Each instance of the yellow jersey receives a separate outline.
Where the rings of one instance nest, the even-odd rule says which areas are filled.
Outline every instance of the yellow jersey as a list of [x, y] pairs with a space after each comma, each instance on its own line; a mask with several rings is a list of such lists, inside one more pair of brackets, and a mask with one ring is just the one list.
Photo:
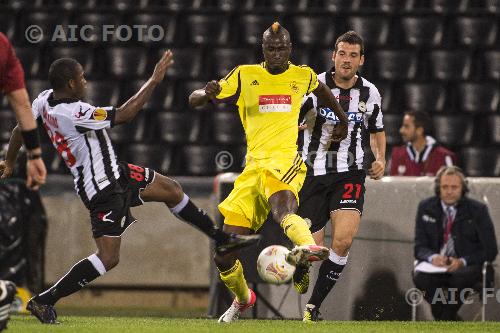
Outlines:
[[297, 153], [298, 117], [303, 96], [312, 92], [318, 87], [318, 81], [316, 73], [309, 67], [304, 65], [299, 66], [289, 63], [288, 69], [283, 73], [273, 75], [266, 70], [265, 63], [250, 65], [242, 65], [235, 68], [224, 78], [219, 81], [222, 91], [216, 96], [215, 103], [232, 103], [238, 107], [240, 118], [244, 128], [247, 142], [247, 156], [256, 159], [271, 158], [281, 156], [293, 156]]

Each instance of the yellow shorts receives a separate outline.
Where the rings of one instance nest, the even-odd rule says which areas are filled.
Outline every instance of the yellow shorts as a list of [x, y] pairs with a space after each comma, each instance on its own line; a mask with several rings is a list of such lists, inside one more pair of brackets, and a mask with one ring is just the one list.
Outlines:
[[264, 223], [268, 215], [270, 208], [268, 201], [269, 197], [275, 193], [282, 190], [289, 190], [293, 192], [298, 201], [298, 194], [303, 184], [306, 174], [306, 167], [298, 153], [294, 158], [286, 159], [269, 159], [249, 162], [241, 173], [237, 178], [234, 185], [234, 188], [229, 195], [218, 207], [221, 213], [225, 218], [224, 223], [230, 225], [246, 227], [257, 231]]

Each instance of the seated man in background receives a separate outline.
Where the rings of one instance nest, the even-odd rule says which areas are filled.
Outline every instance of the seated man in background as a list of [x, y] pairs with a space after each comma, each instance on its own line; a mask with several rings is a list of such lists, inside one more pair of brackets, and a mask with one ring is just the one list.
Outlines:
[[[431, 304], [432, 314], [436, 320], [457, 320], [457, 313], [463, 302], [464, 289], [471, 288], [482, 280], [482, 266], [485, 261], [493, 262], [498, 253], [494, 227], [486, 205], [465, 196], [468, 191], [466, 178], [461, 169], [454, 166], [440, 168], [435, 179], [435, 189], [436, 195], [420, 202], [416, 218], [414, 255], [419, 262], [415, 269], [414, 280], [416, 287], [423, 291], [425, 300]], [[421, 262], [427, 262], [432, 264], [431, 269], [423, 269]]]
[[432, 132], [432, 119], [427, 113], [420, 111], [410, 111], [405, 113], [402, 126], [399, 131], [405, 144], [393, 148], [390, 163], [390, 176], [434, 176], [441, 166], [445, 166], [457, 165], [457, 158], [455, 154], [437, 143], [435, 139], [430, 135]]

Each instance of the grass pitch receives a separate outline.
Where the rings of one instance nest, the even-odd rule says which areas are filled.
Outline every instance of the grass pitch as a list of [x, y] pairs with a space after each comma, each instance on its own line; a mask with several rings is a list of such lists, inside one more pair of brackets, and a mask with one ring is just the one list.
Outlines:
[[229, 325], [221, 325], [214, 319], [177, 319], [154, 317], [78, 316], [60, 316], [61, 325], [41, 325], [36, 318], [30, 316], [14, 315], [9, 322], [9, 327], [4, 333], [42, 333], [46, 332], [97, 333], [147, 333], [166, 332], [185, 333], [208, 332], [212, 333], [225, 332], [250, 333], [260, 332], [264, 333], [287, 332], [297, 333], [302, 332], [314, 333], [319, 332], [336, 333], [334, 332], [350, 333], [365, 332], [369, 333], [380, 332], [410, 333], [415, 332], [462, 332], [467, 333], [500, 332], [500, 323], [492, 322], [383, 322], [325, 321], [313, 324], [305, 324], [299, 321], [288, 320], [284, 321], [278, 320], [241, 320]]

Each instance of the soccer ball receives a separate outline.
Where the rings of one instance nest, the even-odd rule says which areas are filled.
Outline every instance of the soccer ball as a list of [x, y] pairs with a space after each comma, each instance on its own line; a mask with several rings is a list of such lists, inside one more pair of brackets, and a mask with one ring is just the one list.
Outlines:
[[288, 282], [292, 277], [296, 267], [287, 262], [285, 258], [289, 251], [286, 247], [278, 245], [271, 245], [262, 250], [257, 260], [257, 270], [261, 279], [268, 283], [280, 285]]

